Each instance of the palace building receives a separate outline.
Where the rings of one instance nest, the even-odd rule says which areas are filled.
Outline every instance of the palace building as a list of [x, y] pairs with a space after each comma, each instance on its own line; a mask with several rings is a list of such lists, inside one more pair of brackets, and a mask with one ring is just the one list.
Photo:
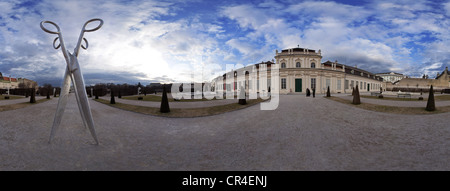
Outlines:
[[432, 84], [435, 91], [441, 91], [446, 89], [450, 89], [450, 72], [448, 71], [448, 67], [446, 67], [444, 71], [442, 73], [438, 73], [435, 79], [428, 79], [427, 77], [419, 78], [404, 78], [394, 84], [387, 84], [387, 90], [392, 90], [413, 91], [422, 91], [426, 89], [429, 89]]
[[[353, 88], [358, 86], [360, 92], [364, 92], [379, 91], [383, 84], [383, 79], [370, 72], [354, 67], [349, 66], [342, 64], [337, 61], [331, 62], [332, 61], [321, 62], [322, 57], [321, 50], [318, 51], [299, 47], [297, 48], [285, 49], [280, 52], [276, 49], [275, 62], [265, 62], [244, 67], [227, 73], [214, 79], [212, 83], [217, 93], [227, 91], [237, 90], [237, 88], [243, 86], [247, 92], [255, 91], [258, 93], [263, 93], [269, 90], [271, 82], [270, 69], [273, 64], [278, 65], [279, 71], [279, 90], [280, 94], [301, 94], [306, 92], [306, 88], [310, 90], [315, 89], [317, 93], [325, 93], [330, 86], [330, 93], [351, 93]], [[250, 75], [251, 71], [260, 71], [260, 66], [267, 67], [267, 81], [259, 80], [259, 72], [256, 79]], [[239, 75], [245, 76], [244, 80], [237, 80]]]
[[[37, 87], [37, 82], [24, 78], [15, 78], [3, 76], [3, 75], [0, 71], [0, 89], [9, 89], [24, 88], [28, 88]], [[22, 87], [18, 87], [21, 86], [18, 84], [23, 84]]]
[[394, 72], [393, 72], [389, 72], [385, 73], [378, 73], [375, 75], [383, 78], [383, 82], [389, 82], [393, 84], [397, 83], [398, 82], [404, 78], [408, 78], [408, 76], [398, 73]]

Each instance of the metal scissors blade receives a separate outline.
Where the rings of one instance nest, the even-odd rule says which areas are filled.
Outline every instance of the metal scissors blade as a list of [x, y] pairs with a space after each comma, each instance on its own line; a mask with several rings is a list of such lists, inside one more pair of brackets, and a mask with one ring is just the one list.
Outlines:
[[77, 59], [75, 55], [70, 54], [70, 59], [73, 65], [76, 70], [72, 71], [73, 78], [73, 82], [77, 98], [77, 102], [79, 103], [80, 114], [81, 113], [83, 121], [85, 124], [84, 125], [88, 127], [92, 136], [96, 142], [97, 145], [98, 143], [98, 139], [97, 139], [94, 127], [94, 123], [88, 99], [83, 76]]

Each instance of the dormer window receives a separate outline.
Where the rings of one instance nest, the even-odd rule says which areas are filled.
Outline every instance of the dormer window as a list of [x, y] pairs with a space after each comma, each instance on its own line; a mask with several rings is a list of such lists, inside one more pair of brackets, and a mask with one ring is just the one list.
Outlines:
[[301, 63], [299, 62], [296, 63], [296, 68], [301, 68]]
[[311, 63], [311, 68], [315, 68], [316, 67], [314, 62]]
[[281, 68], [286, 68], [286, 64], [284, 63], [282, 63], [281, 66]]

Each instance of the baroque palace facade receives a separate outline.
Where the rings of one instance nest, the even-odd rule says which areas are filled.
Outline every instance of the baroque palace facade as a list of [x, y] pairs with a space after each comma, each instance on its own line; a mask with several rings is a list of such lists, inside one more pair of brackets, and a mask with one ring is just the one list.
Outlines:
[[[37, 82], [24, 78], [15, 78], [3, 76], [3, 75], [0, 71], [0, 89], [7, 89], [26, 88], [30, 88], [34, 87], [37, 88]], [[19, 84], [23, 84], [23, 87], [19, 87]]]
[[[276, 49], [275, 62], [265, 62], [248, 66], [229, 72], [212, 80], [212, 85], [217, 93], [236, 90], [240, 87], [245, 87], [246, 92], [253, 92], [262, 93], [270, 91], [271, 77], [271, 66], [274, 64], [278, 65], [279, 71], [279, 90], [280, 94], [300, 94], [305, 93], [308, 88], [310, 90], [315, 89], [317, 93], [325, 93], [329, 86], [331, 93], [351, 93], [353, 88], [358, 86], [360, 92], [380, 91], [380, 89], [383, 85], [383, 79], [370, 72], [358, 68], [345, 65], [337, 62], [328, 61], [321, 64], [322, 55], [321, 50], [317, 51], [311, 49], [301, 48], [297, 48], [285, 49], [280, 52]], [[259, 74], [261, 67], [267, 68], [267, 73], [263, 73]], [[267, 81], [263, 80], [259, 80], [261, 74], [267, 76]], [[251, 71], [258, 71], [256, 75], [251, 75]], [[239, 76], [243, 77], [239, 80]]]

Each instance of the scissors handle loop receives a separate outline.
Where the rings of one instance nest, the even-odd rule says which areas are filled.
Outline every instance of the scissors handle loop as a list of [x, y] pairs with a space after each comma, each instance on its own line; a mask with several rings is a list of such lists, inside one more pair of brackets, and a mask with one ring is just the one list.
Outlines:
[[87, 49], [89, 44], [88, 43], [87, 39], [85, 38], [83, 38], [83, 40], [86, 44], [86, 45], [85, 47], [82, 43], [81, 46], [82, 48], [86, 50]]
[[[58, 25], [51, 21], [42, 21], [40, 24], [41, 29], [48, 33], [53, 34], [58, 34], [60, 33], [60, 29]], [[56, 27], [57, 31], [55, 32], [56, 31], [52, 31], [44, 27], [45, 22], [46, 23], [48, 23]]]
[[53, 45], [54, 49], [57, 49], [61, 47], [61, 44], [57, 44], [59, 45], [55, 46], [56, 41], [60, 38], [58, 37], [56, 37], [53, 42]]
[[[104, 23], [102, 19], [97, 18], [93, 18], [95, 19], [92, 19], [86, 22], [83, 27], [84, 32], [92, 32], [97, 30], [101, 28], [103, 24]], [[93, 21], [98, 21], [100, 22], [98, 26], [92, 29], [86, 29], [87, 25], [92, 22], [95, 22]]]

